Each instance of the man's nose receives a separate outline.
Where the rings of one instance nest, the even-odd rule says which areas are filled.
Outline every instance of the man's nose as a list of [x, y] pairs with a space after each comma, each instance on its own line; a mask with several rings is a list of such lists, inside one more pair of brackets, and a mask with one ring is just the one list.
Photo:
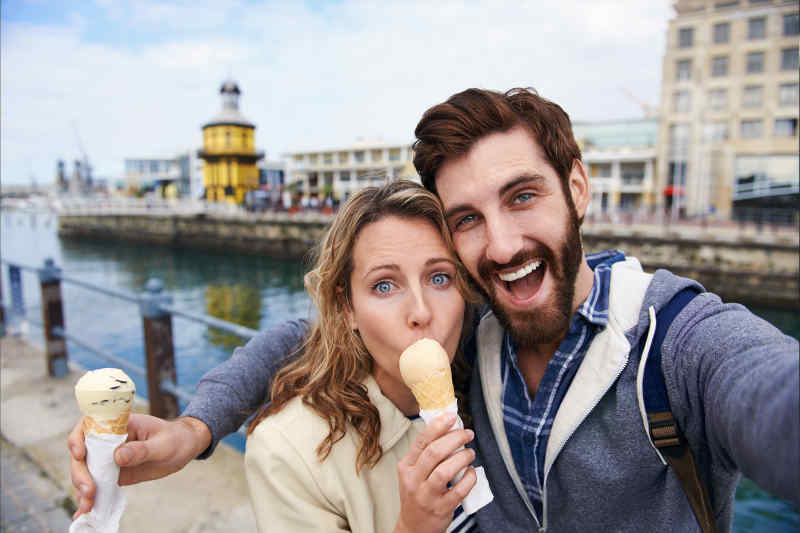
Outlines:
[[431, 308], [421, 287], [418, 287], [411, 291], [411, 301], [409, 302], [408, 319], [408, 326], [415, 329], [427, 327], [431, 323], [432, 315]]
[[486, 258], [497, 264], [502, 265], [509, 263], [516, 253], [522, 249], [523, 245], [523, 240], [521, 235], [515, 225], [499, 216], [487, 217], [486, 222]]

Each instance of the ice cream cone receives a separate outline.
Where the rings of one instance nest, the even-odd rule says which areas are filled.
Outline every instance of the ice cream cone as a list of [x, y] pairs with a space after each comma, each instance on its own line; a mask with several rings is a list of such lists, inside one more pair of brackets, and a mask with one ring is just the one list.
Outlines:
[[409, 346], [401, 355], [399, 362], [401, 376], [414, 395], [421, 410], [429, 411], [443, 409], [456, 401], [450, 367], [450, 361], [446, 352], [436, 340], [426, 338], [418, 341]]
[[133, 380], [120, 369], [110, 368], [104, 368], [88, 372], [79, 379], [75, 387], [75, 394], [81, 411], [84, 415], [83, 426], [84, 437], [92, 430], [99, 434], [105, 433], [121, 435], [127, 433], [127, 426], [135, 393], [135, 386]]

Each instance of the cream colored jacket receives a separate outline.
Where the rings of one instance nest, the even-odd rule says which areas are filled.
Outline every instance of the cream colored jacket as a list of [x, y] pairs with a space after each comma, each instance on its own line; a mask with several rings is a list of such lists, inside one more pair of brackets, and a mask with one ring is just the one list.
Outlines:
[[400, 513], [400, 504], [397, 465], [424, 426], [422, 419], [411, 421], [389, 400], [383, 395], [374, 379], [369, 377], [365, 382], [370, 400], [378, 409], [381, 422], [380, 444], [384, 453], [375, 467], [363, 469], [357, 477], [355, 467], [360, 438], [351, 430], [335, 445], [325, 461], [320, 462], [316, 453], [317, 447], [329, 432], [328, 423], [295, 397], [280, 411], [262, 421], [247, 439], [245, 458], [247, 480], [259, 530], [263, 533], [307, 531], [390, 532], [394, 529]]

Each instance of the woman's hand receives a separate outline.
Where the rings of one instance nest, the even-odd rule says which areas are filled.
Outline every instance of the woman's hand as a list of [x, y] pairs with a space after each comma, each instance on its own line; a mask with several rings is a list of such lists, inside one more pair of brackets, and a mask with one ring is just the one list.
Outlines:
[[[124, 486], [161, 478], [178, 471], [207, 448], [211, 440], [210, 430], [202, 421], [188, 416], [169, 421], [143, 414], [131, 414], [128, 425], [128, 434], [127, 441], [116, 449], [114, 455], [115, 461], [120, 468], [119, 485]], [[73, 429], [68, 438], [67, 442], [71, 457], [71, 473], [72, 483], [79, 495], [79, 507], [72, 519], [92, 510], [96, 487], [85, 463], [86, 451], [81, 418]]]
[[[474, 435], [471, 430], [449, 431], [455, 421], [455, 414], [446, 413], [434, 419], [414, 441], [410, 449], [398, 465], [398, 471], [401, 505], [401, 514], [394, 532], [438, 533], [446, 530], [452, 520], [455, 509], [476, 483], [476, 474], [470, 465], [476, 456], [471, 448], [457, 451], [472, 439]], [[460, 481], [450, 488], [446, 486], [460, 470], [469, 467]]]

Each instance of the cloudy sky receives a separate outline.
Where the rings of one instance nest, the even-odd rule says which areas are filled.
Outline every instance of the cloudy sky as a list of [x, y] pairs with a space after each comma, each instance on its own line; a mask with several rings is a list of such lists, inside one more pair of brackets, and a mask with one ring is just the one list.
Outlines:
[[57, 159], [75, 160], [83, 144], [97, 176], [121, 179], [125, 157], [161, 157], [201, 146], [201, 126], [221, 108], [218, 90], [222, 80], [232, 74], [242, 88], [241, 111], [257, 125], [256, 144], [274, 160], [287, 150], [341, 146], [362, 138], [410, 143], [414, 126], [425, 109], [467, 86], [502, 90], [529, 85], [564, 107], [574, 121], [642, 117], [642, 109], [628, 93], [649, 104], [657, 104], [667, 22], [673, 15], [669, 0], [415, 1], [290, 0], [263, 2], [244, 0], [189, 1], [111, 0], [2, 0], [0, 38], [0, 180], [5, 184], [52, 183]]

